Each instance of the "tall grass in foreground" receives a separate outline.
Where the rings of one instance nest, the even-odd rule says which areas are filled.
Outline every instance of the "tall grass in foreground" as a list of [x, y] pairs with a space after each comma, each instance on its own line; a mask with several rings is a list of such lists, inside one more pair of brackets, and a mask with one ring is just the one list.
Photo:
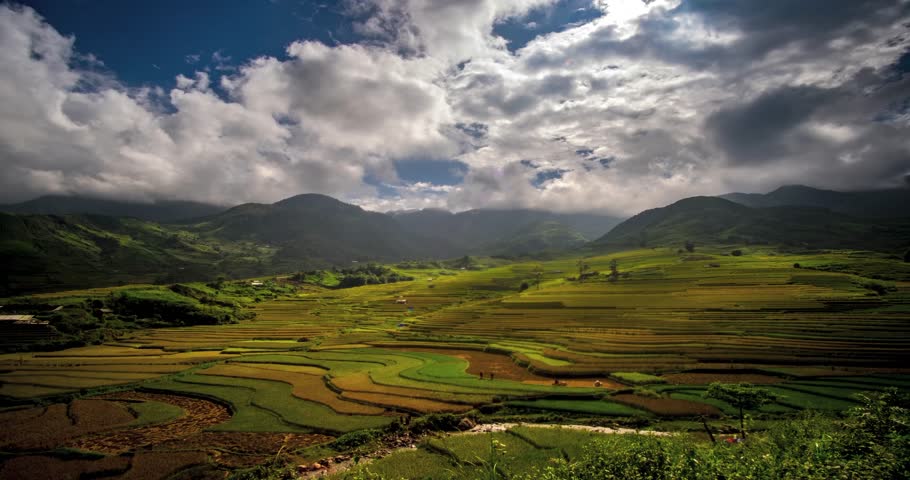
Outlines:
[[[860, 395], [861, 404], [849, 411], [846, 419], [840, 420], [808, 411], [792, 421], [781, 422], [762, 434], [755, 434], [743, 443], [696, 443], [688, 436], [602, 435], [586, 446], [580, 456], [572, 460], [551, 459], [521, 474], [513, 474], [508, 478], [526, 480], [701, 480], [854, 479], [910, 479], [910, 396], [889, 388], [881, 392]], [[442, 470], [428, 478], [452, 479], [487, 478], [491, 471], [464, 464], [459, 468]], [[386, 464], [384, 476], [374, 473], [368, 468], [356, 469], [340, 477], [352, 480], [386, 480], [408, 478]], [[496, 468], [497, 475], [508, 470]]]
[[910, 397], [892, 389], [884, 392], [862, 395], [862, 405], [852, 409], [844, 422], [836, 422], [809, 412], [797, 420], [783, 423], [742, 443], [693, 444], [688, 438], [621, 435], [605, 436], [591, 443], [577, 463], [558, 460], [552, 465], [535, 471], [524, 478], [530, 480], [607, 479], [639, 480], [686, 479], [861, 479], [910, 479]]

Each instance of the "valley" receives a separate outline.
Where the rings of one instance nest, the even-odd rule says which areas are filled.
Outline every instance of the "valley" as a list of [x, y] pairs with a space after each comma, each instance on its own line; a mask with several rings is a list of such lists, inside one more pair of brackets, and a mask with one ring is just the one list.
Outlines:
[[[87, 473], [103, 470], [128, 478], [145, 464], [178, 462], [167, 478], [216, 478], [224, 472], [266, 463], [276, 455], [293, 466], [359, 451], [344, 442], [361, 434], [368, 445], [385, 432], [400, 431], [404, 417], [415, 419], [406, 429], [415, 432], [428, 422], [546, 421], [614, 425], [703, 436], [702, 417], [717, 431], [729, 431], [738, 411], [732, 404], [705, 396], [711, 382], [758, 384], [775, 397], [751, 413], [750, 427], [760, 431], [812, 409], [835, 417], [859, 404], [857, 393], [910, 388], [907, 351], [910, 344], [910, 265], [888, 254], [857, 250], [828, 250], [799, 253], [764, 245], [696, 245], [691, 252], [673, 247], [636, 248], [605, 253], [565, 253], [548, 259], [516, 260], [470, 257], [466, 267], [409, 263], [387, 265], [399, 275], [412, 280], [339, 289], [272, 276], [217, 284], [186, 283], [175, 286], [128, 286], [37, 295], [44, 304], [98, 301], [120, 319], [118, 295], [172, 300], [179, 293], [198, 296], [201, 308], [232, 300], [238, 314], [231, 322], [125, 330], [80, 348], [0, 354], [0, 392], [5, 406], [0, 415], [4, 424], [33, 425], [52, 421], [52, 412], [86, 408], [86, 402], [113, 402], [125, 409], [118, 424], [87, 420], [38, 442], [19, 436], [7, 439], [1, 448], [12, 456], [0, 476], [10, 479], [34, 457], [65, 464], [67, 471]], [[410, 475], [400, 468], [483, 465], [456, 452], [477, 448], [446, 440], [420, 440], [418, 450], [393, 455], [375, 466], [390, 475]], [[505, 475], [521, 475], [556, 454], [538, 446], [553, 441], [554, 448], [581, 441], [564, 432], [544, 441], [536, 431], [497, 434], [510, 453]], [[140, 433], [155, 428], [173, 432], [170, 437]], [[213, 408], [228, 412], [208, 421]]]

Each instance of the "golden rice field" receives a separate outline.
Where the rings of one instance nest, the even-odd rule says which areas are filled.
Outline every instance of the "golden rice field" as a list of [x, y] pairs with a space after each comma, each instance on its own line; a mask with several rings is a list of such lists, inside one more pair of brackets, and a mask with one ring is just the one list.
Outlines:
[[[884, 295], [867, 287], [874, 280], [861, 274], [866, 263], [881, 268], [884, 260], [863, 252], [836, 252], [791, 256], [768, 249], [746, 249], [746, 255], [734, 258], [718, 248], [691, 256], [668, 249], [638, 250], [587, 258], [592, 270], [605, 272], [616, 258], [621, 274], [615, 283], [603, 275], [577, 282], [577, 258], [509, 264], [476, 271], [407, 270], [415, 281], [338, 290], [315, 290], [255, 304], [256, 318], [236, 324], [154, 329], [127, 334], [107, 344], [50, 352], [0, 355], [0, 394], [7, 405], [22, 405], [36, 398], [59, 402], [42, 414], [16, 418], [23, 428], [43, 429], [73, 405], [67, 395], [136, 390], [173, 399], [186, 395], [226, 406], [231, 418], [203, 427], [210, 434], [262, 435], [277, 434], [329, 439], [352, 431], [389, 426], [405, 414], [462, 413], [492, 405], [516, 412], [560, 412], [567, 415], [650, 418], [734, 414], [733, 406], [704, 398], [705, 385], [713, 381], [766, 383], [780, 398], [760, 411], [767, 415], [784, 415], [807, 407], [836, 411], [853, 406], [852, 394], [891, 386], [910, 387], [910, 282], [884, 282]], [[647, 395], [632, 391], [638, 377], [647, 379]], [[130, 429], [128, 413], [110, 428]], [[807, 268], [834, 266], [850, 273]], [[544, 272], [539, 286], [534, 283], [536, 270]], [[54, 443], [37, 438], [28, 446]], [[530, 282], [531, 288], [519, 293], [521, 282]]]

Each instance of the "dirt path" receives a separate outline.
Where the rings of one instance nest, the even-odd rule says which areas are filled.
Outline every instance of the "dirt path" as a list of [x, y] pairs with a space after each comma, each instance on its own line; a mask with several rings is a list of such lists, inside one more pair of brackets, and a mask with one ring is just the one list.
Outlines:
[[[503, 432], [518, 426], [537, 428], [561, 428], [587, 431], [605, 434], [637, 434], [661, 436], [668, 436], [672, 433], [666, 432], [637, 430], [625, 428], [615, 428], [579, 425], [538, 424], [528, 423], [496, 423], [492, 424], [480, 424], [467, 431], [451, 433], [448, 435], [465, 435], [496, 432]], [[354, 460], [346, 459], [342, 461], [335, 461], [335, 459], [328, 459], [318, 462], [323, 468], [298, 471], [300, 479], [308, 479], [321, 478], [343, 472], [355, 466]], [[418, 439], [408, 439], [394, 447], [380, 449], [372, 454], [360, 458], [357, 465], [364, 464], [377, 460], [397, 452], [417, 449]]]
[[534, 424], [524, 423], [496, 423], [494, 424], [481, 424], [464, 433], [476, 433], [503, 432], [515, 427], [522, 426], [536, 428], [559, 428], [588, 431], [597, 433], [610, 434], [638, 434], [660, 436], [666, 436], [671, 434], [668, 432], [664, 432], [640, 430], [625, 428], [620, 428], [602, 427], [583, 425]]

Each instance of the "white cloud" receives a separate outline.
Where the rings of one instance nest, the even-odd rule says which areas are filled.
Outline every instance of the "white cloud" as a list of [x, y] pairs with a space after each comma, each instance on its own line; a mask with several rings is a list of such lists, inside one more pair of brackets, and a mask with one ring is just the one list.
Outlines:
[[[0, 184], [8, 201], [44, 193], [72, 192], [134, 198], [182, 198], [223, 203], [272, 201], [302, 192], [325, 193], [375, 209], [424, 208], [528, 207], [630, 214], [690, 195], [771, 189], [786, 182], [836, 188], [892, 186], [910, 171], [906, 99], [910, 96], [910, 75], [890, 69], [910, 45], [902, 27], [910, 18], [906, 0], [871, 0], [860, 9], [852, 0], [806, 0], [825, 8], [789, 7], [783, 2], [755, 10], [749, 2], [599, 1], [604, 17], [536, 38], [514, 53], [493, 32], [495, 23], [554, 5], [552, 0], [506, 1], [352, 0], [346, 5], [366, 43], [330, 46], [310, 41], [293, 42], [282, 58], [262, 57], [235, 63], [221, 51], [214, 53], [215, 71], [177, 77], [173, 89], [131, 89], [79, 66], [72, 39], [60, 35], [27, 8], [0, 7], [0, 150], [7, 173]], [[399, 181], [395, 160], [454, 159], [469, 166], [462, 184], [448, 186]], [[396, 195], [380, 195], [375, 183]]]

